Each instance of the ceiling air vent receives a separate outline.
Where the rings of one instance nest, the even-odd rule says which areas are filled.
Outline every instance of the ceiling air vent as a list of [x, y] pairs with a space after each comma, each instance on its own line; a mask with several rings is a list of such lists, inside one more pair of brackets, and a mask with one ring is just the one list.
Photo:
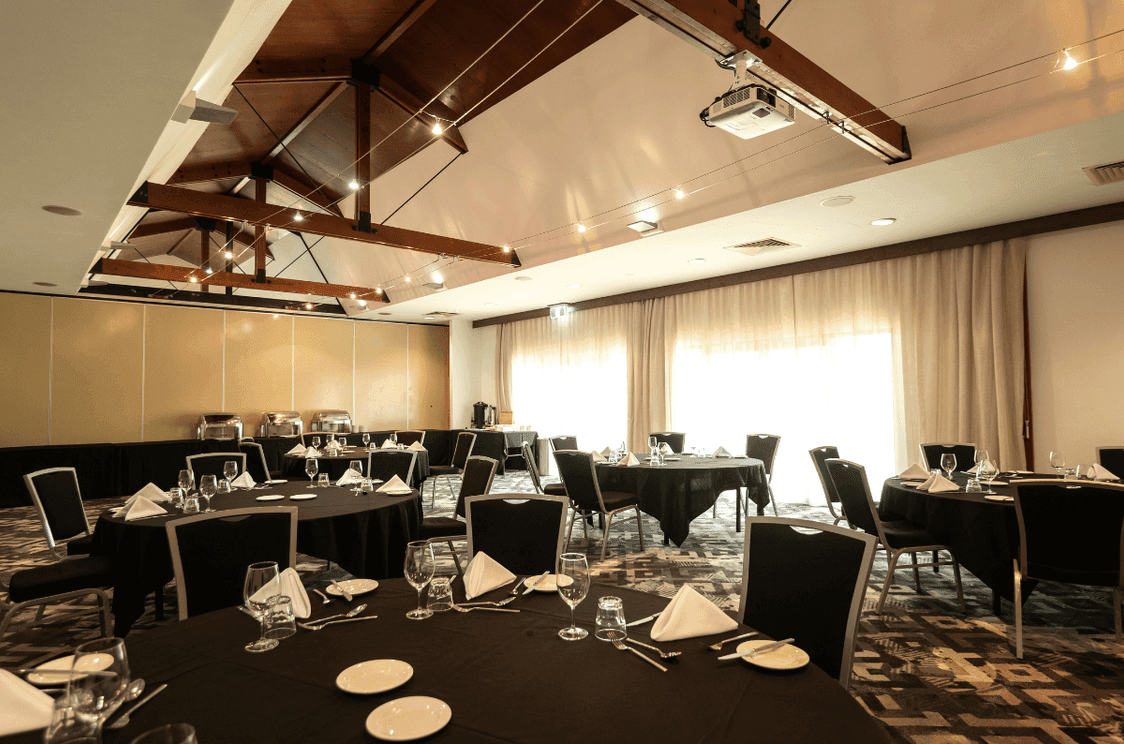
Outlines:
[[749, 256], [754, 256], [799, 246], [795, 244], [774, 238], [767, 238], [751, 242], [726, 247], [725, 249], [743, 254]]
[[1083, 170], [1094, 185], [1104, 185], [1117, 182], [1124, 181], [1124, 161], [1120, 161], [1096, 166], [1085, 167]]
[[431, 316], [445, 318], [449, 318], [456, 317], [459, 313], [439, 311], [435, 311], [425, 314]]

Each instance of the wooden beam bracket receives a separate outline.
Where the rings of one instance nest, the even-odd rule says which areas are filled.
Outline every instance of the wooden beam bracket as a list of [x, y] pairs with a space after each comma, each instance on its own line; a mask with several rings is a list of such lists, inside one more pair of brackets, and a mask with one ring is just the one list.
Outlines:
[[252, 163], [250, 166], [250, 177], [270, 181], [274, 181], [274, 168], [272, 165], [261, 163]]
[[766, 48], [771, 45], [771, 39], [763, 36], [763, 31], [761, 26], [760, 5], [757, 0], [744, 0], [743, 18], [735, 23], [735, 27], [749, 40], [759, 46]]
[[370, 64], [366, 64], [361, 60], [354, 59], [350, 60], [351, 68], [351, 73], [348, 81], [350, 84], [361, 83], [365, 83], [376, 88], [380, 86], [381, 70], [377, 65]]

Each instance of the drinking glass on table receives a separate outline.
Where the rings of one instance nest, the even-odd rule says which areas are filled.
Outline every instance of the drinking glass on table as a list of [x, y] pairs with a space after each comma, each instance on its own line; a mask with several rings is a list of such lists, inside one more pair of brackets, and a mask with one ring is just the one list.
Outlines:
[[68, 683], [67, 696], [77, 716], [94, 723], [96, 731], [95, 742], [101, 742], [101, 729], [105, 721], [126, 699], [131, 680], [129, 666], [124, 641], [119, 638], [104, 638], [82, 644], [75, 650], [72, 669], [76, 668], [98, 670], [93, 675], [72, 672]]
[[361, 460], [352, 460], [350, 462], [349, 469], [353, 474], [355, 486], [352, 491], [358, 494], [361, 490], [362, 484], [362, 477], [363, 473]]
[[434, 613], [430, 609], [422, 607], [422, 594], [423, 590], [433, 578], [435, 568], [432, 547], [428, 541], [416, 541], [408, 543], [404, 563], [404, 574], [408, 581], [418, 592], [418, 608], [407, 613], [406, 618], [418, 620], [430, 617]]
[[261, 634], [258, 640], [246, 645], [246, 650], [252, 652], [261, 652], [275, 648], [278, 644], [278, 639], [265, 638], [265, 621], [271, 598], [280, 595], [279, 569], [276, 562], [269, 561], [251, 564], [247, 569], [243, 594], [245, 606], [261, 623]]
[[200, 495], [206, 499], [206, 508], [202, 511], [207, 512], [214, 512], [210, 505], [211, 499], [217, 491], [217, 477], [214, 475], [205, 475], [201, 477], [200, 486]]
[[321, 440], [320, 436], [312, 436], [312, 447], [318, 450], [320, 448]]
[[227, 482], [228, 488], [231, 487], [231, 483], [238, 475], [238, 466], [236, 461], [231, 460], [224, 463], [224, 468], [223, 473]]
[[318, 477], [317, 483], [318, 487], [327, 488], [331, 486], [331, 481], [330, 477], [328, 473], [320, 473]]
[[183, 723], [169, 724], [145, 732], [133, 740], [129, 744], [197, 744], [198, 741], [195, 730], [191, 725]]
[[1078, 465], [1076, 472], [1076, 480], [1095, 480], [1095, 472], [1092, 465]]
[[370, 441], [370, 433], [363, 433], [361, 439], [362, 442], [365, 448], [369, 447]]
[[659, 444], [657, 438], [654, 436], [649, 436], [648, 440], [648, 444], [650, 451], [651, 458], [655, 458], [657, 454]]
[[318, 462], [315, 458], [307, 458], [306, 460], [305, 469], [306, 473], [310, 478], [310, 487], [315, 487], [315, 479], [319, 469]]
[[949, 453], [941, 454], [940, 463], [941, 469], [945, 471], [947, 478], [951, 478], [951, 474], [955, 470], [957, 462], [955, 454]]
[[981, 462], [978, 469], [978, 474], [979, 478], [986, 481], [988, 487], [987, 494], [994, 495], [995, 493], [992, 487], [992, 483], [997, 476], [999, 472], [998, 464], [992, 460], [988, 459]]
[[1049, 454], [1049, 463], [1057, 472], [1059, 476], [1063, 476], [1066, 463], [1065, 455], [1059, 451], [1051, 451]]
[[990, 457], [987, 451], [983, 449], [977, 448], [974, 452], [974, 462], [976, 466], [976, 480], [979, 480], [978, 466], [982, 461], [990, 459]]
[[185, 494], [194, 489], [194, 473], [189, 469], [182, 469], [179, 471], [178, 482], [179, 487], [184, 490]]
[[333, 433], [328, 433], [326, 436], [326, 444], [328, 445], [332, 444], [335, 440], [335, 434]]
[[577, 627], [574, 618], [574, 610], [585, 598], [588, 592], [590, 580], [587, 561], [585, 555], [580, 553], [564, 553], [559, 558], [559, 571], [556, 578], [557, 589], [559, 594], [571, 609], [571, 626], [560, 630], [558, 634], [563, 640], [574, 641], [584, 638], [588, 635], [588, 631], [582, 628]]

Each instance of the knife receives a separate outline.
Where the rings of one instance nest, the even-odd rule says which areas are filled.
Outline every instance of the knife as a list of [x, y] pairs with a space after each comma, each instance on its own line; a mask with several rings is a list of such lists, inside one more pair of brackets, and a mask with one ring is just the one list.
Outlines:
[[661, 611], [641, 619], [626, 623], [625, 627], [633, 627], [641, 625], [656, 619], [663, 613]]
[[546, 571], [534, 580], [529, 583], [523, 593], [524, 596], [529, 593], [535, 589], [545, 578], [551, 572]]
[[757, 647], [749, 651], [742, 653], [736, 653], [718, 657], [718, 660], [728, 660], [749, 657], [775, 649], [793, 642], [794, 638], [790, 638]]
[[349, 592], [335, 579], [331, 579], [331, 584], [337, 588], [341, 593], [345, 600], [345, 601], [350, 602], [353, 600], [353, 595]]

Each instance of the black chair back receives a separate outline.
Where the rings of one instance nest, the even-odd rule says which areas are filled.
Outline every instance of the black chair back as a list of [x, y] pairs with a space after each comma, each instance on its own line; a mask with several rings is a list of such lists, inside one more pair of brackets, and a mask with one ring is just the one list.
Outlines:
[[536, 493], [540, 494], [544, 493], [541, 476], [539, 472], [532, 448], [529, 442], [523, 442], [521, 446], [522, 456], [526, 463], [526, 467]]
[[553, 452], [564, 450], [577, 450], [577, 443], [576, 436], [570, 435], [561, 435], [549, 438], [550, 445]]
[[955, 470], [965, 471], [974, 466], [976, 445], [972, 443], [924, 443], [920, 446], [925, 463], [930, 470], [941, 467], [940, 461], [943, 454], [953, 454], [956, 458]]
[[400, 430], [395, 432], [397, 443], [407, 447], [415, 443], [420, 443], [424, 445], [425, 432], [420, 430]]
[[848, 522], [851, 526], [877, 537], [881, 537], [877, 512], [871, 495], [863, 466], [841, 459], [830, 458], [825, 461]]
[[763, 461], [766, 474], [771, 478], [776, 454], [781, 436], [765, 434], [749, 434], [746, 441], [746, 456]]
[[836, 503], [840, 501], [838, 493], [827, 469], [826, 460], [830, 458], [835, 459], [839, 458], [838, 448], [831, 446], [821, 446], [809, 451], [825, 494], [829, 502]]
[[201, 514], [169, 521], [165, 526], [167, 532], [177, 587], [180, 619], [242, 604], [246, 569], [251, 563], [274, 560], [281, 571], [295, 564], [297, 507], [258, 507], [222, 511], [211, 514]]
[[592, 453], [567, 450], [556, 450], [554, 454], [561, 479], [574, 506], [585, 511], [605, 511], [600, 495], [600, 490], [594, 467]]
[[666, 443], [674, 452], [678, 454], [683, 452], [685, 447], [685, 433], [673, 432], [662, 432], [658, 433], [651, 433], [649, 437], [655, 437], [658, 444]]
[[458, 434], [452, 458], [451, 465], [459, 469], [464, 469], [467, 461], [471, 455], [476, 439], [476, 435], [468, 432], [460, 432]]
[[[753, 517], [746, 519], [742, 587], [738, 621], [775, 638], [793, 637], [796, 646], [807, 652], [814, 663], [847, 688], [850, 678], [855, 633], [877, 540], [871, 536], [840, 527], [804, 520]], [[816, 530], [810, 534], [797, 532], [794, 527]]]
[[1124, 488], [1102, 484], [1050, 481], [1024, 481], [1012, 483], [1020, 536], [1019, 563], [1023, 576], [1084, 585], [1119, 587], [1121, 575], [1121, 543], [1124, 536]]
[[558, 557], [561, 552], [569, 504], [569, 498], [558, 496], [504, 494], [471, 497], [466, 499], [468, 547], [470, 557], [482, 551], [516, 574], [540, 574], [545, 571], [555, 571]]
[[73, 537], [92, 533], [83, 507], [75, 467], [61, 467], [41, 470], [25, 475], [24, 481], [32, 501], [38, 511], [52, 554], [60, 557], [55, 551], [56, 544]]
[[200, 485], [203, 475], [214, 475], [218, 479], [224, 479], [224, 467], [226, 462], [233, 460], [238, 464], [238, 474], [244, 473], [246, 466], [246, 455], [242, 452], [219, 452], [186, 456], [186, 467], [194, 473], [196, 486]]
[[494, 459], [480, 456], [481, 457], [470, 457], [464, 467], [456, 507], [456, 516], [464, 518], [466, 516], [465, 501], [468, 497], [488, 494], [495, 474], [498, 467], [498, 461]]
[[239, 444], [239, 449], [245, 456], [246, 469], [258, 484], [271, 480], [267, 463], [262, 445], [254, 442], [241, 441]]
[[375, 450], [368, 453], [366, 472], [367, 477], [384, 481], [389, 481], [395, 474], [408, 486], [413, 487], [413, 478], [417, 453], [413, 451], [403, 450]]
[[1098, 463], [1119, 478], [1124, 479], [1124, 447], [1098, 447], [1097, 450]]

